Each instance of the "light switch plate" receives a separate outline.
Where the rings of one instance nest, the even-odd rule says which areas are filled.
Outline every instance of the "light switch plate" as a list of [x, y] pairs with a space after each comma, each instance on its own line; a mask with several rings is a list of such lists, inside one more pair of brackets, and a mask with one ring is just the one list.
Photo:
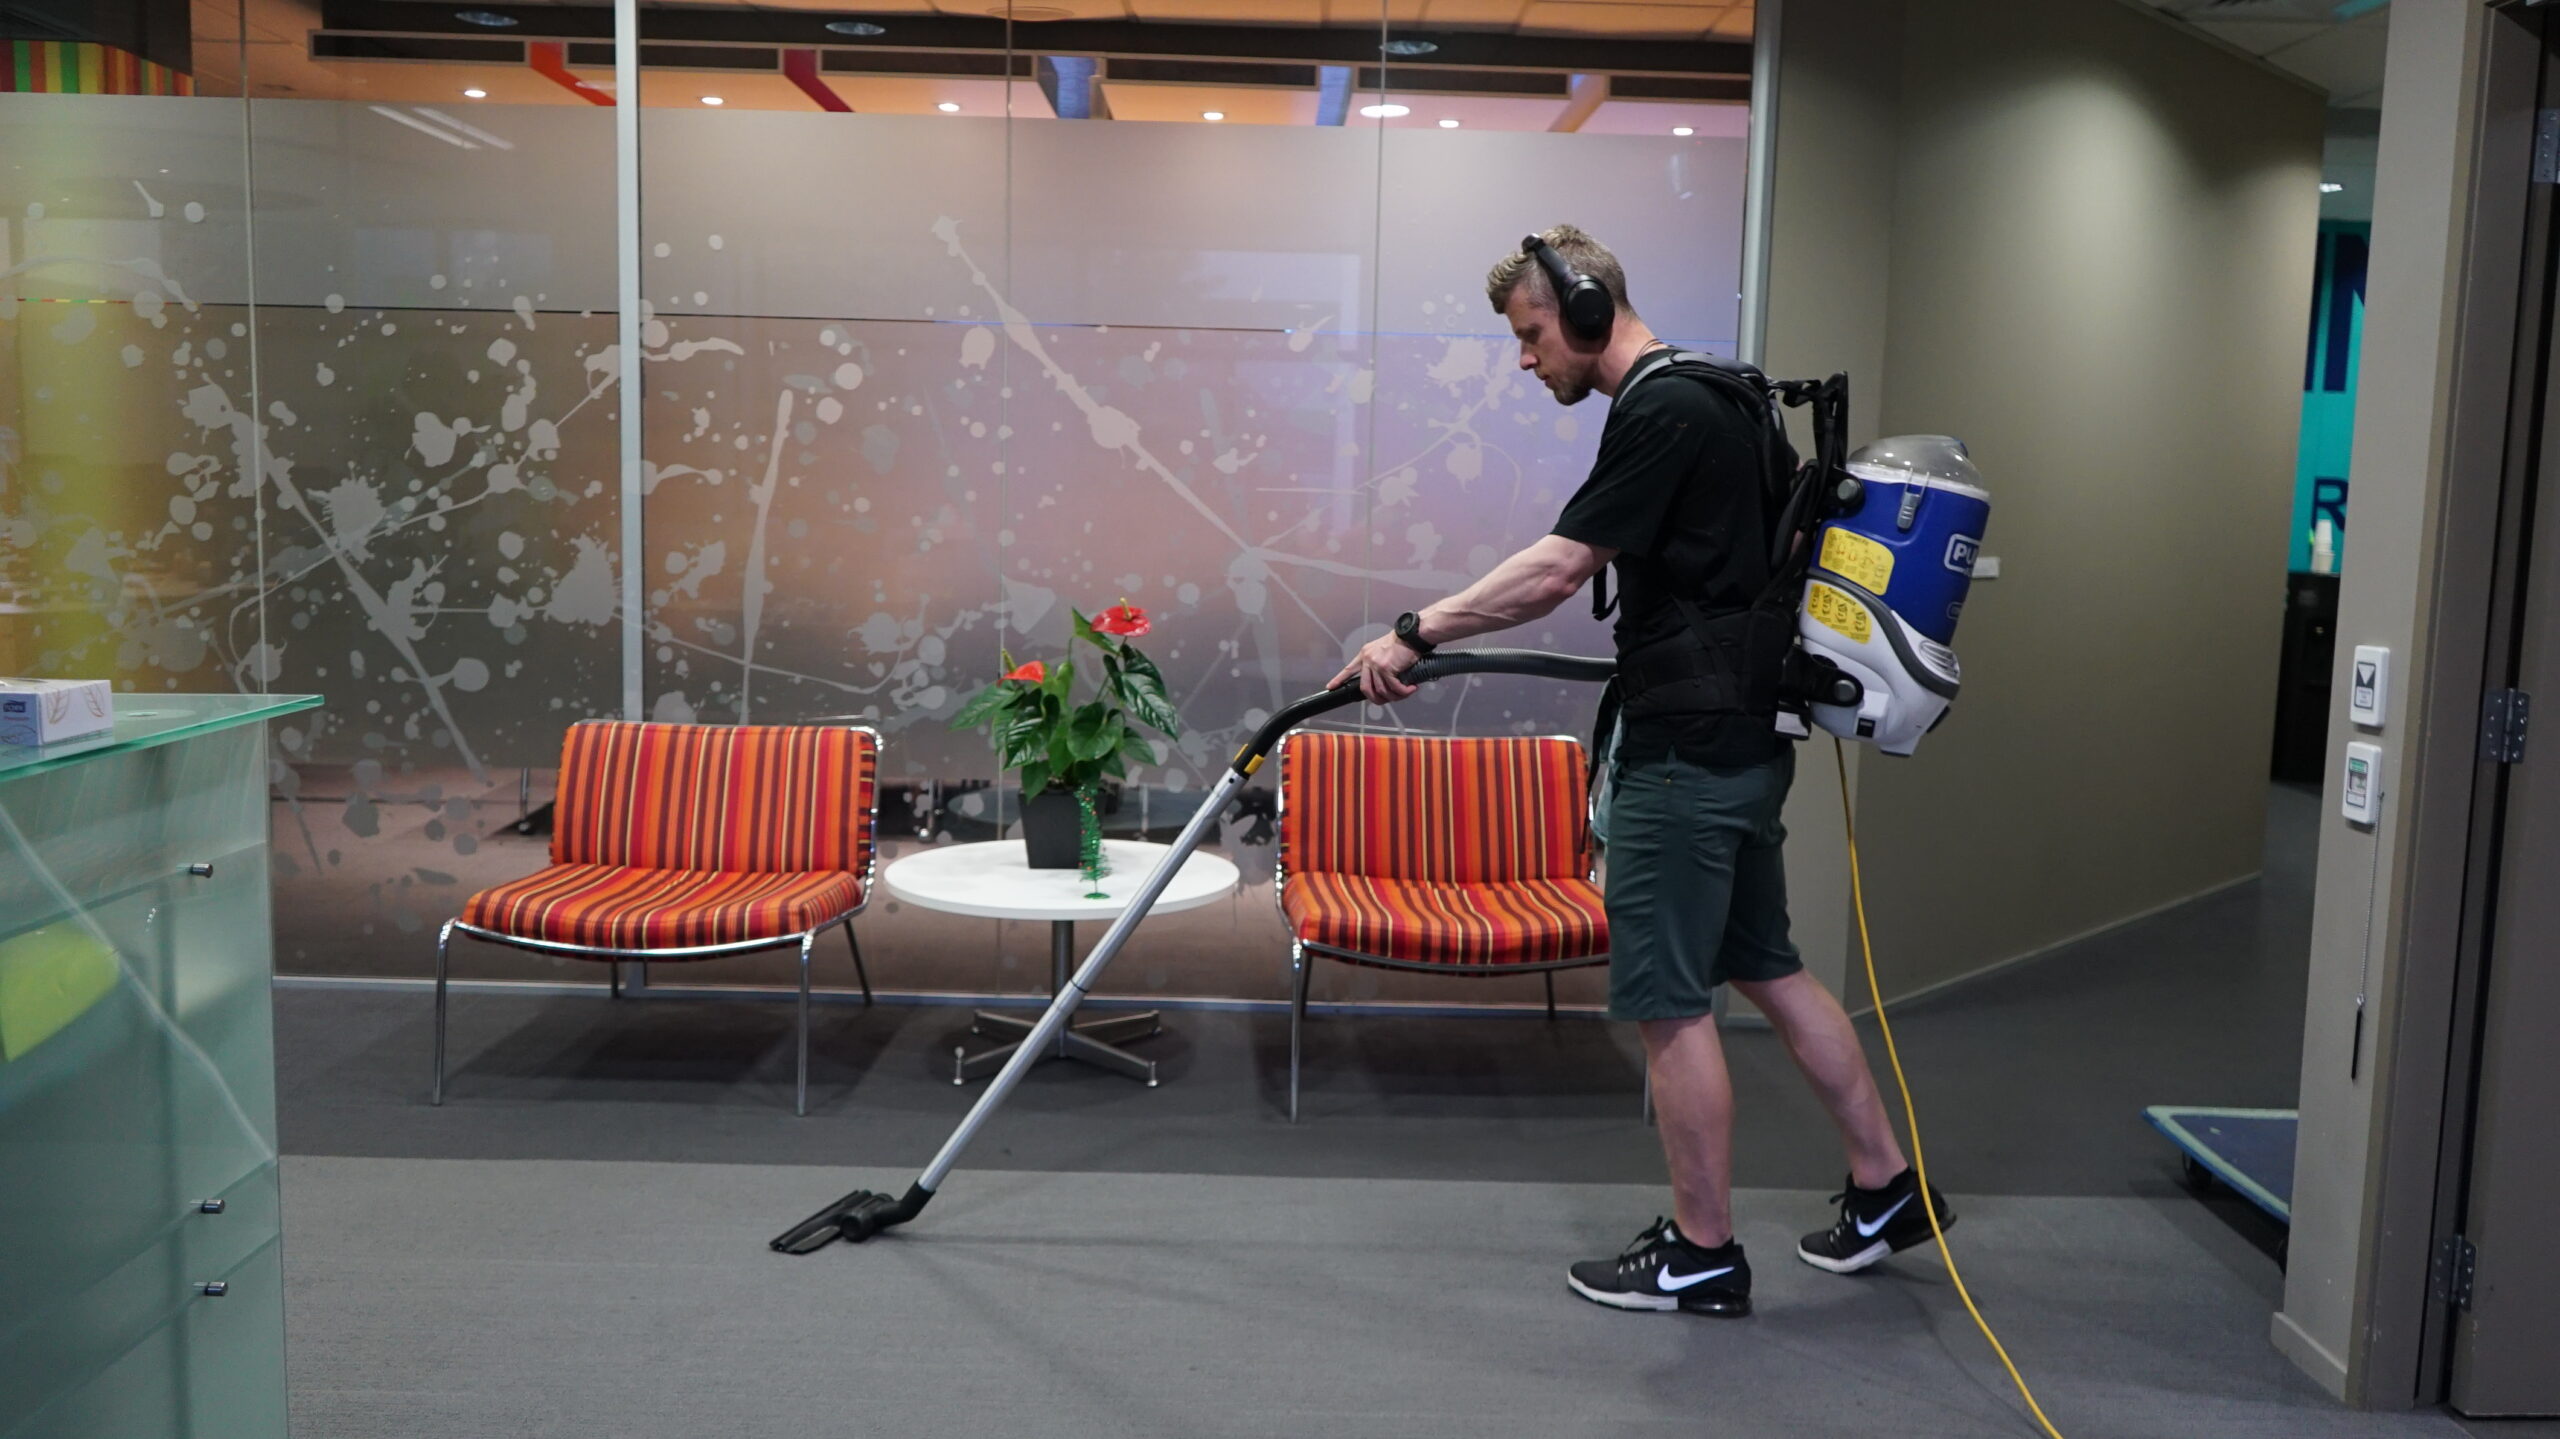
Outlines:
[[2358, 726], [2380, 729], [2384, 724], [2388, 703], [2390, 668], [2390, 652], [2386, 647], [2361, 645], [2354, 650], [2349, 673], [2350, 685], [2349, 717]]
[[2351, 742], [2346, 745], [2341, 795], [2341, 813], [2351, 824], [2373, 826], [2378, 822], [2382, 758], [2380, 746], [2369, 742]]

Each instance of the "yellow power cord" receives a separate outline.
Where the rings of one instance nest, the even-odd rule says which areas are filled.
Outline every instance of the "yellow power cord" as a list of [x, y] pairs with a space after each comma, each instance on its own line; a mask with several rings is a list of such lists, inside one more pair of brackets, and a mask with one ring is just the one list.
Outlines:
[[1946, 1241], [1927, 1179], [1927, 1170], [1912, 1093], [1901, 1064], [1881, 994], [1866, 914], [1843, 742], [1834, 735], [1835, 764], [1838, 768], [1853, 897], [1868, 986], [1891, 1068], [1903, 1101], [1920, 1194], [1940, 1253], [1958, 1295], [2011, 1378], [2043, 1433], [2053, 1439], [2063, 1439], [1968, 1291]]

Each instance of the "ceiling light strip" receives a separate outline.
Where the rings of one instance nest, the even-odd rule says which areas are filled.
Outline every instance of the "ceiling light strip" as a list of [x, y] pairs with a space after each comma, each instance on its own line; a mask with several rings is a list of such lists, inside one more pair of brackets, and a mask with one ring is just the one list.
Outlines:
[[468, 150], [481, 148], [469, 140], [389, 107], [379, 104], [367, 106], [373, 113], [455, 147]]
[[513, 143], [488, 131], [454, 117], [441, 110], [424, 106], [416, 108], [416, 113], [491, 148], [502, 151], [510, 151], [515, 148]]

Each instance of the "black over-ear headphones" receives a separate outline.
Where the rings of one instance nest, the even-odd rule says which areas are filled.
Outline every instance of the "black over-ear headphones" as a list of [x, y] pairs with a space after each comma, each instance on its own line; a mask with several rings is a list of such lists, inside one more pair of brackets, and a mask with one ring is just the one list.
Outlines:
[[1603, 284], [1574, 270], [1544, 238], [1534, 234], [1524, 237], [1521, 251], [1535, 260], [1546, 273], [1557, 298], [1558, 310], [1570, 332], [1588, 341], [1605, 340], [1611, 332], [1615, 316], [1615, 301]]

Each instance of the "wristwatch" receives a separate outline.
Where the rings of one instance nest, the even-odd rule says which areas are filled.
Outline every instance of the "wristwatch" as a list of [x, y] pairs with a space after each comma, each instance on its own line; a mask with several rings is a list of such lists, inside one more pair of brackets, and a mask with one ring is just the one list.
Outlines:
[[1393, 623], [1392, 632], [1397, 640], [1420, 657], [1428, 657], [1435, 652], [1436, 646], [1421, 637], [1419, 616], [1414, 612], [1408, 611], [1398, 616]]

